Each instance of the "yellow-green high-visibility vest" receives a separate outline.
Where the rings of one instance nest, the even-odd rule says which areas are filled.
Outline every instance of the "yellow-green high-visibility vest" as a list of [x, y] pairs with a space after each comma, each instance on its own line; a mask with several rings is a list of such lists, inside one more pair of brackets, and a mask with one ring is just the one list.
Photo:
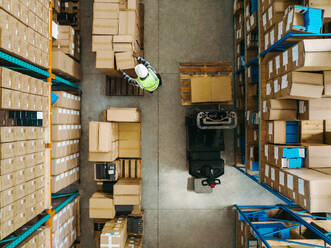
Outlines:
[[152, 92], [154, 91], [158, 88], [160, 81], [156, 74], [152, 69], [148, 68], [149, 75], [144, 79], [143, 80], [139, 77], [137, 78], [137, 82], [140, 87], [141, 88], [150, 92]]

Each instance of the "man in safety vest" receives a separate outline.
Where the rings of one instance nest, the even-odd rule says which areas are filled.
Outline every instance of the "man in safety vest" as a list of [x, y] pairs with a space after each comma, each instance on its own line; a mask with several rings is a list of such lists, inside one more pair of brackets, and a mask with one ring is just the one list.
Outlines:
[[151, 65], [151, 64], [139, 56], [137, 59], [140, 64], [139, 64], [135, 67], [135, 71], [138, 77], [138, 78], [134, 79], [124, 72], [122, 72], [122, 74], [125, 80], [130, 84], [134, 86], [139, 87], [151, 93], [155, 91], [162, 83], [161, 77]]

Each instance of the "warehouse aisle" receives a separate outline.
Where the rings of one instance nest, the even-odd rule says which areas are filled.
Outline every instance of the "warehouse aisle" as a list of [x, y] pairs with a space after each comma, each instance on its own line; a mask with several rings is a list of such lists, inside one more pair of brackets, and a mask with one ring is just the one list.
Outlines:
[[[93, 165], [87, 162], [88, 140], [88, 121], [101, 119], [101, 111], [110, 106], [136, 106], [142, 109], [142, 128], [143, 190], [143, 207], [145, 211], [145, 248], [200, 247], [215, 247], [229, 248], [234, 247], [235, 235], [233, 204], [273, 204], [279, 201], [256, 184], [229, 166], [225, 168], [225, 175], [221, 178], [222, 184], [211, 194], [197, 194], [187, 190], [188, 173], [186, 169], [185, 152], [186, 148], [184, 118], [187, 109], [180, 105], [178, 62], [211, 61], [221, 60], [232, 61], [232, 0], [145, 0], [145, 56], [160, 72], [164, 82], [161, 89], [153, 94], [146, 93], [145, 97], [105, 97], [105, 76], [95, 69], [95, 56], [91, 50], [92, 0], [82, 1], [82, 55], [83, 75], [82, 88], [83, 92], [81, 157], [82, 233], [81, 237], [83, 247], [93, 248], [95, 244], [92, 221], [88, 217], [88, 199], [96, 190], [96, 185], [93, 179]], [[226, 132], [227, 150], [225, 155], [228, 165], [233, 164], [232, 147], [233, 137], [231, 132]]]

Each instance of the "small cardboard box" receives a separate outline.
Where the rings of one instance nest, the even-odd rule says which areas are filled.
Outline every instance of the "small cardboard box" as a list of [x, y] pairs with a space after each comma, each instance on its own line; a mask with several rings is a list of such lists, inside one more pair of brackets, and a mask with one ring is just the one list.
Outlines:
[[191, 82], [191, 99], [192, 103], [215, 102], [227, 102], [232, 100], [232, 74], [224, 76], [214, 76], [210, 77], [198, 76], [192, 77]]
[[115, 66], [115, 64], [114, 51], [110, 49], [106, 50], [105, 49], [103, 50], [98, 50], [96, 53], [96, 68], [102, 70], [114, 70]]
[[111, 107], [104, 111], [105, 121], [114, 122], [141, 122], [141, 111], [137, 108], [125, 108], [115, 107]]
[[303, 146], [299, 146], [279, 145], [270, 145], [269, 144], [271, 153], [270, 156], [268, 158], [268, 162], [274, 166], [281, 168], [288, 168], [288, 162], [286, 156], [287, 156], [286, 153], [289, 153], [289, 149], [293, 148], [297, 149], [295, 151], [297, 154], [297, 158], [305, 158], [305, 149]]
[[117, 205], [140, 205], [141, 203], [141, 195], [114, 195], [114, 204]]
[[95, 52], [101, 50], [99, 51], [108, 50], [112, 50], [112, 46], [113, 36], [109, 35], [93, 35], [92, 38], [92, 51]]
[[263, 119], [268, 120], [297, 120], [297, 104], [296, 100], [281, 100], [271, 99], [269, 100], [264, 100], [263, 103]]
[[115, 208], [112, 195], [110, 194], [105, 193], [101, 192], [95, 192], [89, 200], [89, 217], [92, 218], [96, 218], [111, 219], [115, 217]]

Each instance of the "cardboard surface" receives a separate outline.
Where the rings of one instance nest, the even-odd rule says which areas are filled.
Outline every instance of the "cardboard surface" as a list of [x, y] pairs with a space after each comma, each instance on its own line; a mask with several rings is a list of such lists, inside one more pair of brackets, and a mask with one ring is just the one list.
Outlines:
[[112, 46], [113, 36], [109, 35], [92, 35], [92, 50], [93, 52], [105, 50], [112, 50]]
[[325, 98], [321, 98], [323, 99], [316, 99], [304, 101], [299, 101], [299, 114], [300, 120], [326, 120], [331, 119], [331, 99]]
[[106, 110], [106, 121], [113, 122], [141, 122], [141, 113], [139, 109], [137, 108], [123, 108], [115, 107], [111, 107]]
[[[127, 239], [127, 218], [116, 218], [107, 222], [106, 222], [103, 228], [100, 238], [100, 243], [101, 247], [116, 247], [114, 246], [120, 247], [124, 247]], [[113, 234], [116, 233], [116, 235]]]
[[139, 123], [119, 123], [119, 157], [122, 158], [140, 158], [141, 156], [141, 124]]
[[114, 195], [139, 195], [141, 194], [142, 180], [140, 179], [122, 178], [117, 181], [117, 182], [114, 186]]
[[192, 77], [191, 82], [191, 99], [192, 103], [207, 102], [224, 102], [232, 100], [232, 75], [228, 75], [226, 76], [214, 76], [212, 77], [208, 76], [206, 77], [202, 76], [198, 76]]

